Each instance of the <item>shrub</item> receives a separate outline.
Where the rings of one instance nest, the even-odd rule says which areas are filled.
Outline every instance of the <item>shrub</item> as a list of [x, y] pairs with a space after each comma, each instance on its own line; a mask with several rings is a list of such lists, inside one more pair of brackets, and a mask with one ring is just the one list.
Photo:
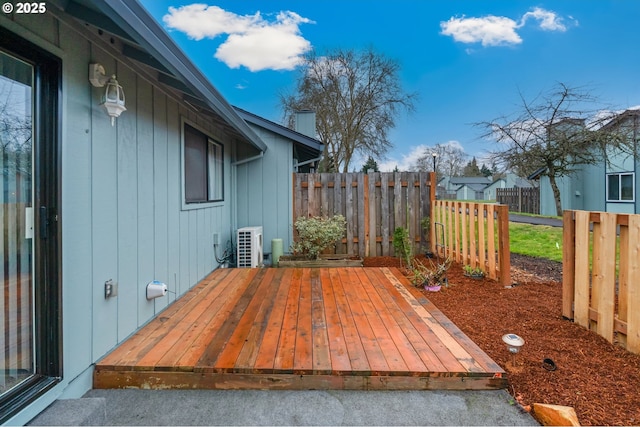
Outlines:
[[332, 217], [308, 217], [310, 218], [300, 217], [296, 220], [295, 225], [298, 235], [297, 239], [292, 248], [294, 253], [299, 253], [304, 255], [309, 259], [317, 259], [322, 251], [331, 246], [335, 246], [336, 241], [340, 239], [344, 236], [346, 228], [346, 219], [341, 215], [337, 215]]
[[407, 229], [402, 227], [398, 227], [394, 230], [393, 239], [394, 254], [398, 257], [408, 266], [410, 265], [410, 260], [412, 253], [410, 242], [409, 233]]

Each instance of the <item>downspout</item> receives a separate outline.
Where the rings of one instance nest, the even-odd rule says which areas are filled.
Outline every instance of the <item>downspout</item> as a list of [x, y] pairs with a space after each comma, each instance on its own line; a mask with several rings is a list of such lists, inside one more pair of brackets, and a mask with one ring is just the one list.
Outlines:
[[232, 242], [234, 241], [235, 236], [234, 234], [238, 227], [237, 214], [237, 194], [238, 190], [237, 185], [237, 170], [236, 166], [262, 159], [264, 156], [264, 151], [261, 151], [258, 155], [248, 158], [236, 161], [231, 163], [231, 184], [232, 186], [231, 193], [236, 196], [232, 198], [231, 205], [231, 230], [230, 230]]
[[311, 163], [318, 162], [321, 160], [322, 160], [322, 156], [302, 162], [299, 162], [295, 161], [293, 166], [294, 170], [294, 172], [298, 172], [298, 167], [306, 165]]
[[231, 163], [231, 166], [235, 166], [246, 163], [261, 159], [262, 158], [264, 157], [264, 151], [261, 151], [258, 155], [248, 158], [236, 161], [236, 162]]

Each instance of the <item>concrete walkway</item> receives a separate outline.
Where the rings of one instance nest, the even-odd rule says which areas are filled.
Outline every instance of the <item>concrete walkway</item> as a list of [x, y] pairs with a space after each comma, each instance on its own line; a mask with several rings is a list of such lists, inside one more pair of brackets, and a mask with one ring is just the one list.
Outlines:
[[409, 426], [432, 425], [448, 426], [499, 425], [538, 425], [531, 415], [522, 411], [505, 390], [487, 391], [398, 391], [391, 392], [365, 391], [229, 391], [215, 390], [90, 390], [83, 399], [57, 401], [29, 424], [32, 425], [282, 425], [405, 425]]

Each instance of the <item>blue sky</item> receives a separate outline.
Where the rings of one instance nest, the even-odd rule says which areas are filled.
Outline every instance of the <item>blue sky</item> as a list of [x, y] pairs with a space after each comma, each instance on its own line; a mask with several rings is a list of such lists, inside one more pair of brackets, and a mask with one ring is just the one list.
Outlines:
[[588, 86], [591, 93], [612, 108], [623, 109], [640, 105], [640, 57], [639, 50], [640, 2], [631, 0], [555, 1], [544, 3], [517, 0], [503, 1], [457, 1], [396, 0], [392, 1], [225, 0], [221, 1], [142, 0], [143, 4], [231, 104], [277, 122], [282, 120], [278, 94], [293, 91], [296, 75], [296, 65], [305, 51], [312, 48], [319, 52], [337, 48], [358, 50], [372, 47], [378, 52], [399, 62], [403, 89], [419, 94], [415, 113], [401, 116], [390, 136], [394, 146], [385, 159], [378, 159], [382, 169], [405, 168], [427, 147], [437, 144], [458, 144], [471, 156], [482, 157], [482, 153], [495, 147], [479, 138], [481, 131], [471, 124], [511, 114], [521, 105], [519, 92], [529, 99], [560, 82], [572, 87]]

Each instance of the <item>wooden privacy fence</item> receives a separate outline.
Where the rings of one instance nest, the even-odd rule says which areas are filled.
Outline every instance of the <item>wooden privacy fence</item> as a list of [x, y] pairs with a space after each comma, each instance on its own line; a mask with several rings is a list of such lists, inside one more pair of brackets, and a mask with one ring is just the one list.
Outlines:
[[615, 342], [635, 353], [640, 353], [640, 215], [567, 210], [563, 214], [563, 316], [601, 335], [610, 342]]
[[430, 216], [430, 202], [435, 196], [435, 178], [432, 173], [423, 172], [375, 173], [293, 173], [293, 214], [294, 222], [298, 217], [343, 215], [347, 221], [346, 239], [336, 246], [336, 253], [356, 254], [362, 257], [369, 256], [386, 256], [393, 255], [393, 231], [398, 227], [407, 228], [416, 253], [429, 240], [422, 231], [420, 222], [425, 217]]
[[432, 230], [439, 255], [448, 257], [461, 264], [481, 268], [490, 278], [499, 280], [504, 285], [510, 285], [510, 263], [508, 206], [492, 204], [453, 201], [449, 200], [438, 200], [434, 202], [433, 215], [434, 222], [443, 226], [436, 225]]
[[496, 191], [496, 201], [500, 204], [509, 205], [509, 211], [536, 214], [540, 214], [540, 195], [539, 188], [498, 188]]

